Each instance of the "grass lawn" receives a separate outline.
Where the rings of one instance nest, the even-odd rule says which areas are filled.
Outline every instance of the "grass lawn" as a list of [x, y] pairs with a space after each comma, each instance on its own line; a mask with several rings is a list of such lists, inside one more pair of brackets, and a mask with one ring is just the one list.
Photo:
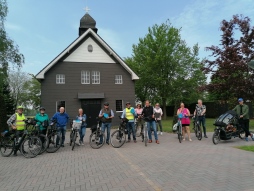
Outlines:
[[[167, 117], [167, 119], [165, 120], [162, 119], [162, 123], [163, 131], [166, 132], [172, 132], [173, 117]], [[206, 118], [206, 124], [207, 132], [213, 132], [214, 130], [214, 126], [213, 124], [215, 120], [214, 118]], [[250, 130], [253, 130], [254, 128], [254, 119], [251, 119], [250, 122]], [[192, 128], [190, 128], [192, 131], [193, 124], [193, 120], [191, 120], [191, 124], [190, 127]]]
[[240, 146], [236, 147], [236, 148], [248, 151], [254, 152], [254, 145], [249, 145], [251, 146]]

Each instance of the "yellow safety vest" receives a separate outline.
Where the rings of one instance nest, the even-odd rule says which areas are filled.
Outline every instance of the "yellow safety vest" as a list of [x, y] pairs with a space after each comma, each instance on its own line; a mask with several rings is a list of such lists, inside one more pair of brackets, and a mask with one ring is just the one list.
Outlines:
[[16, 124], [17, 130], [24, 130], [25, 126], [25, 124], [24, 120], [26, 119], [23, 113], [21, 116], [17, 113], [16, 114]]
[[131, 109], [133, 109], [133, 107], [129, 108], [130, 109], [126, 108], [125, 112], [126, 110], [126, 114], [125, 114], [127, 119], [130, 120], [134, 120], [134, 116], [131, 112]]

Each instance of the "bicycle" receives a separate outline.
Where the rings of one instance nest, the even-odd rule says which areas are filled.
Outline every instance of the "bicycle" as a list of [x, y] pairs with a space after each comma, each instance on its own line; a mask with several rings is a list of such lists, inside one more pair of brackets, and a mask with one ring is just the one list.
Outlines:
[[0, 145], [0, 151], [2, 156], [7, 157], [8, 157], [14, 152], [15, 156], [18, 149], [24, 157], [29, 158], [33, 158], [37, 156], [41, 151], [42, 145], [41, 141], [39, 138], [28, 133], [28, 128], [32, 123], [30, 119], [26, 119], [28, 120], [25, 120], [25, 128], [18, 140], [17, 139], [17, 130], [13, 130], [9, 131], [4, 134], [2, 134], [2, 137]]
[[[32, 123], [34, 130], [32, 130], [31, 135], [39, 137], [42, 143], [42, 148], [40, 153], [38, 154], [41, 154], [45, 152], [48, 147], [49, 141], [48, 137], [46, 135], [42, 134], [39, 128], [39, 125], [33, 122], [33, 125]], [[42, 126], [43, 122], [41, 122], [35, 119], [30, 119], [33, 120], [36, 122], [39, 122]]]
[[120, 148], [126, 141], [126, 134], [128, 134], [127, 128], [126, 127], [128, 121], [130, 121], [126, 118], [124, 118], [122, 119], [119, 115], [119, 117], [121, 120], [119, 127], [119, 128], [112, 133], [111, 136], [110, 142], [113, 147], [116, 148]]
[[142, 134], [143, 126], [140, 122], [139, 120], [143, 120], [140, 118], [135, 118], [135, 125], [136, 137], [140, 137]]
[[97, 149], [101, 148], [105, 143], [105, 135], [101, 130], [100, 124], [100, 120], [97, 116], [96, 120], [97, 118], [97, 126], [90, 127], [92, 132], [90, 136], [89, 143], [92, 148]]
[[149, 118], [147, 117], [142, 117], [143, 121], [144, 119], [144, 124], [142, 130], [143, 130], [141, 134], [142, 138], [142, 142], [145, 142], [145, 146], [147, 146], [148, 139], [148, 135], [147, 124], [149, 120]]
[[76, 144], [78, 145], [76, 142], [76, 140], [78, 136], [79, 129], [81, 128], [82, 122], [83, 121], [77, 120], [73, 120], [71, 124], [72, 130], [71, 128], [70, 139], [70, 146], [72, 146], [72, 150], [74, 150]]
[[194, 119], [193, 124], [194, 125], [193, 129], [197, 138], [199, 139], [197, 140], [201, 140], [202, 138], [202, 130], [199, 123], [198, 118], [195, 116], [194, 115], [192, 119]]
[[178, 120], [177, 131], [179, 142], [181, 143], [183, 139], [182, 126], [182, 124], [180, 118]]
[[51, 153], [53, 153], [57, 151], [61, 146], [62, 139], [62, 135], [61, 132], [58, 132], [57, 127], [57, 121], [55, 120], [53, 120], [49, 127], [47, 131], [47, 136], [49, 140], [49, 142], [48, 146], [46, 150], [46, 152]]

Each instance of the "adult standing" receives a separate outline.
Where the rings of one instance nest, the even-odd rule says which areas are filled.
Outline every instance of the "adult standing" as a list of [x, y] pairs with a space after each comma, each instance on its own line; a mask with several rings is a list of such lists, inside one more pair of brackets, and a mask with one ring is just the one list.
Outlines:
[[202, 104], [202, 100], [200, 98], [198, 101], [198, 105], [197, 103], [196, 106], [194, 113], [194, 116], [198, 117], [199, 124], [203, 126], [204, 137], [207, 138], [208, 138], [206, 134], [206, 129], [205, 118], [206, 110], [206, 106]]
[[65, 108], [64, 107], [60, 107], [59, 112], [56, 112], [53, 116], [51, 120], [54, 121], [54, 119], [57, 123], [58, 131], [58, 135], [61, 136], [62, 134], [62, 142], [60, 143], [62, 147], [64, 147], [64, 143], [65, 139], [66, 129], [69, 118], [69, 115], [65, 112]]
[[[104, 106], [100, 111], [99, 115], [99, 119], [100, 117], [102, 122], [102, 127], [101, 127], [103, 134], [105, 131], [106, 128], [107, 130], [107, 134], [106, 143], [109, 144], [110, 134], [111, 127], [112, 123], [112, 119], [114, 118], [114, 114], [112, 110], [109, 108], [109, 104], [110, 103], [106, 102], [105, 101]], [[100, 143], [102, 143], [102, 139], [101, 137]]]
[[186, 130], [188, 135], [189, 141], [193, 141], [192, 140], [190, 136], [190, 122], [189, 115], [190, 117], [190, 112], [188, 108], [185, 108], [185, 106], [183, 102], [182, 104], [181, 102], [180, 107], [177, 111], [177, 115], [181, 114], [182, 116], [181, 120], [180, 118], [182, 124], [182, 128], [186, 128], [182, 130], [183, 134], [183, 140], [185, 140], [185, 130]]
[[130, 135], [132, 131], [134, 143], [136, 143], [136, 130], [134, 125], [134, 121], [136, 114], [135, 109], [132, 107], [131, 106], [130, 102], [126, 102], [126, 107], [123, 111], [121, 118], [127, 118], [128, 120], [127, 124], [126, 124], [128, 131], [128, 141], [129, 143], [131, 139]]
[[157, 130], [159, 129], [155, 129], [159, 132], [156, 134], [162, 134], [160, 135], [164, 134], [162, 132], [162, 126], [161, 119], [163, 118], [161, 118], [163, 114], [163, 112], [161, 108], [160, 109], [160, 104], [158, 103], [156, 103], [154, 109], [155, 113], [154, 116], [155, 114], [155, 119], [158, 124], [160, 128], [160, 131]]
[[81, 107], [78, 111], [78, 115], [76, 116], [76, 120], [78, 120], [82, 121], [81, 128], [79, 130], [80, 139], [79, 141], [79, 145], [84, 145], [84, 141], [83, 141], [86, 131], [86, 125], [87, 127], [86, 119], [87, 118], [85, 113], [84, 115], [83, 109]]
[[[143, 131], [144, 120], [143, 120], [141, 115], [143, 110], [143, 108], [142, 108], [140, 103], [139, 102], [136, 106], [135, 111], [137, 115], [137, 119], [136, 117], [137, 123], [137, 127], [141, 127], [140, 135], [142, 135]], [[143, 140], [143, 135], [142, 138]]]
[[46, 135], [47, 128], [49, 123], [49, 118], [47, 114], [45, 113], [45, 109], [44, 107], [40, 107], [39, 112], [40, 110], [40, 112], [36, 114], [35, 119], [37, 122], [38, 127], [39, 125], [39, 129], [42, 134]]
[[[26, 118], [24, 114], [23, 113], [23, 108], [22, 106], [18, 106], [16, 111], [18, 111], [10, 117], [7, 121], [8, 126], [13, 130], [15, 131], [16, 140], [19, 141], [19, 138], [23, 135], [25, 127], [25, 120]], [[17, 156], [17, 151], [15, 148], [14, 152], [14, 156]]]
[[150, 105], [150, 101], [148, 99], [145, 103], [145, 107], [143, 108], [142, 115], [145, 119], [146, 117], [147, 127], [148, 129], [149, 143], [153, 143], [152, 142], [151, 127], [152, 128], [154, 132], [154, 136], [157, 144], [159, 144], [158, 136], [157, 134], [155, 121], [154, 114], [154, 110], [153, 106]]
[[254, 138], [249, 131], [249, 109], [248, 105], [244, 104], [244, 100], [241, 98], [238, 99], [239, 104], [232, 110], [235, 111], [239, 117], [239, 123], [244, 130], [245, 132], [245, 140], [248, 141], [248, 136], [252, 136], [251, 137], [254, 142]]

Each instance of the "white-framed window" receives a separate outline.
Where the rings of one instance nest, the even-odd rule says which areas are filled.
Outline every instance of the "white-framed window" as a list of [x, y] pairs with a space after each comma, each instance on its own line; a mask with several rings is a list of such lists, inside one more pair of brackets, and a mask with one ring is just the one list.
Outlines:
[[92, 71], [92, 84], [100, 84], [100, 71]]
[[90, 71], [81, 71], [81, 84], [90, 84]]
[[123, 84], [122, 75], [115, 75], [115, 84]]
[[60, 110], [59, 111], [60, 107], [64, 107], [66, 112], [66, 105], [65, 101], [56, 101], [56, 112], [59, 112]]
[[65, 75], [63, 74], [56, 74], [56, 84], [65, 84]]
[[116, 112], [122, 112], [123, 110], [123, 100], [116, 100]]

